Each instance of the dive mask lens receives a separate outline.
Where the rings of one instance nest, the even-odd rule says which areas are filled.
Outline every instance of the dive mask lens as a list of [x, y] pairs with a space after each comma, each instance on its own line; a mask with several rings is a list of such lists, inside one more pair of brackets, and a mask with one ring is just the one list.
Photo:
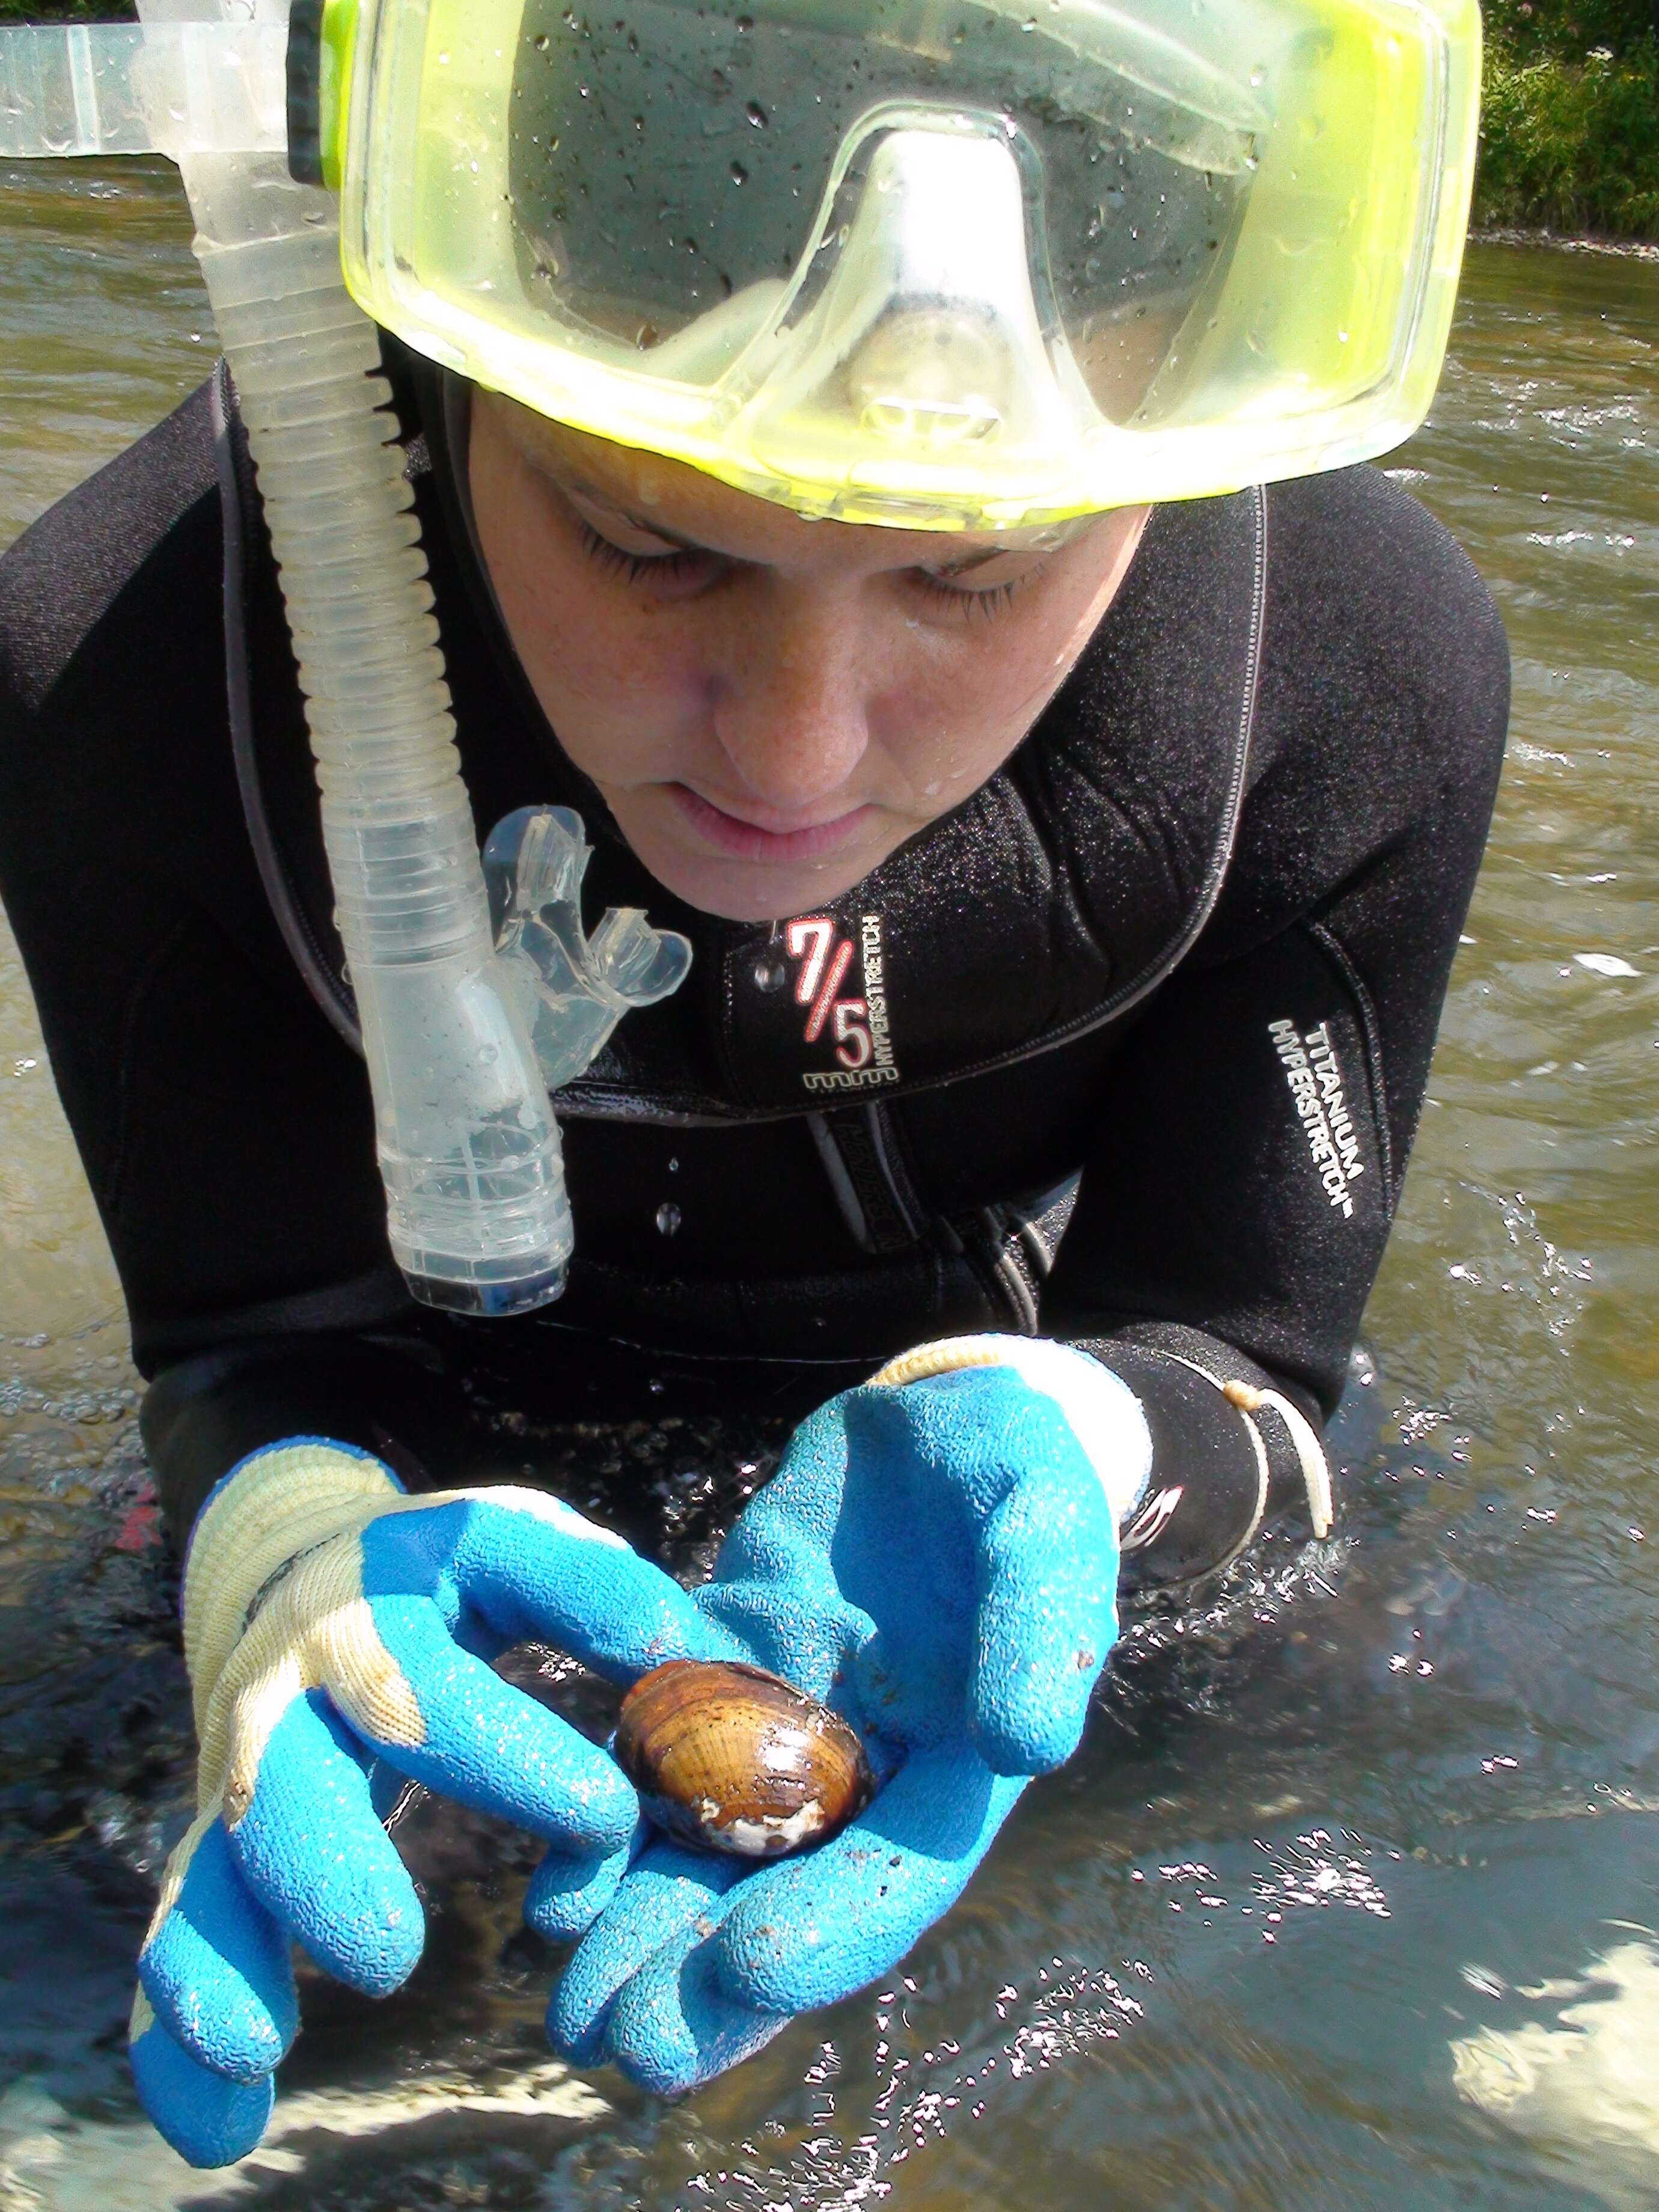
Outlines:
[[428, 0], [422, 8], [362, 0], [355, 20], [343, 230], [348, 278], [361, 302], [411, 344], [558, 421], [669, 454], [805, 512], [945, 527], [1012, 526], [1147, 498], [1188, 495], [1349, 459], [1399, 435], [1437, 374], [1466, 210], [1473, 129], [1474, 0], [1434, 8], [1373, 0], [1193, 0], [1182, 8], [1048, 0], [1037, 10], [978, 0], [646, 0], [592, 15], [552, 0]]

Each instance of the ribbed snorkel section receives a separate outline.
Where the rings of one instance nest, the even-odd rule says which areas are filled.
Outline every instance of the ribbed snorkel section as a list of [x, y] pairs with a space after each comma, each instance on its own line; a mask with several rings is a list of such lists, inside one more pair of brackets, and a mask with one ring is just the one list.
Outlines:
[[429, 1304], [498, 1313], [542, 1304], [562, 1288], [572, 1237], [556, 1126], [522, 1018], [501, 989], [471, 813], [462, 781], [429, 586], [372, 324], [349, 299], [340, 276], [334, 204], [322, 193], [295, 184], [273, 157], [201, 155], [181, 162], [198, 228], [197, 248], [240, 401], [283, 585], [315, 753], [328, 857], [371, 1079], [392, 1250], [416, 1295]]

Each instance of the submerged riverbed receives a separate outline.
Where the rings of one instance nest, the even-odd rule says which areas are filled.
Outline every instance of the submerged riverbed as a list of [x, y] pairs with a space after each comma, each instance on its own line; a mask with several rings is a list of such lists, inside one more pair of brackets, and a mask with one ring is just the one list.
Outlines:
[[[118, 1290], [55, 1099], [25, 980], [0, 933], [0, 2212], [264, 2206], [375, 2212], [452, 2205], [813, 2211], [888, 2201], [918, 2212], [1030, 2203], [1050, 2212], [1577, 2212], [1659, 2204], [1659, 1676], [1655, 1666], [1659, 1404], [1659, 267], [1489, 245], [1471, 252], [1450, 366], [1429, 428], [1387, 464], [1462, 536], [1495, 589], [1516, 656], [1515, 732], [1496, 832], [1453, 983], [1428, 1110], [1343, 1420], [1341, 1531], [1284, 1585], [1238, 1587], [1198, 1620], [1137, 1626], [1083, 1754], [1032, 1796], [957, 1909], [884, 1989], [796, 2024], [757, 2061], [672, 2106], [552, 2063], [539, 2028], [553, 1959], [517, 1930], [526, 1845], [425, 1808], [407, 1826], [433, 1915], [428, 1956], [407, 1992], [374, 2006], [313, 1978], [268, 2149], [229, 2175], [193, 2176], [143, 2125], [122, 2060], [131, 1958], [191, 1784], [187, 1705], [137, 1432]], [[0, 545], [200, 380], [213, 350], [176, 186], [164, 167], [0, 171]], [[762, 1433], [646, 1427], [552, 1447], [572, 1497], [624, 1479], [654, 1485], [670, 1562], [689, 1569], [775, 1439]]]

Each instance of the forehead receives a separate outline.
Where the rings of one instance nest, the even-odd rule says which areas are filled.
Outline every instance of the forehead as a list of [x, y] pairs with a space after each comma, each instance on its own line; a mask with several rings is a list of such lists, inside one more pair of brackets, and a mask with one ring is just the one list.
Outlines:
[[605, 441], [555, 422], [495, 394], [478, 394], [522, 456], [576, 501], [634, 525], [760, 565], [821, 573], [872, 572], [913, 567], [955, 570], [1006, 555], [1041, 553], [1084, 535], [1099, 518], [1091, 517], [1060, 532], [1005, 533], [908, 531], [810, 519], [733, 488], [681, 462]]

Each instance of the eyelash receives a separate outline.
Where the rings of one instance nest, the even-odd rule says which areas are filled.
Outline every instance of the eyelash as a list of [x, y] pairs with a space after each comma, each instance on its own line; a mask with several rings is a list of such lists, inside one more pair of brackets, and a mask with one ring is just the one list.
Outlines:
[[992, 619], [1006, 607], [1026, 579], [1022, 578], [978, 592], [964, 591], [923, 571], [917, 571], [917, 580], [929, 596], [946, 602], [961, 610], [965, 619]]
[[[634, 554], [615, 544], [584, 520], [579, 524], [583, 550], [599, 565], [633, 583], [653, 578], [679, 576], [717, 556], [690, 548], [655, 555]], [[1026, 579], [1022, 578], [980, 592], [964, 591], [923, 570], [913, 571], [915, 582], [931, 598], [948, 604], [965, 619], [991, 619], [1006, 608]]]
[[584, 521], [580, 524], [583, 550], [599, 565], [623, 576], [632, 583], [648, 577], [674, 576], [711, 557], [705, 553], [690, 548], [650, 556], [629, 552], [610, 541]]

